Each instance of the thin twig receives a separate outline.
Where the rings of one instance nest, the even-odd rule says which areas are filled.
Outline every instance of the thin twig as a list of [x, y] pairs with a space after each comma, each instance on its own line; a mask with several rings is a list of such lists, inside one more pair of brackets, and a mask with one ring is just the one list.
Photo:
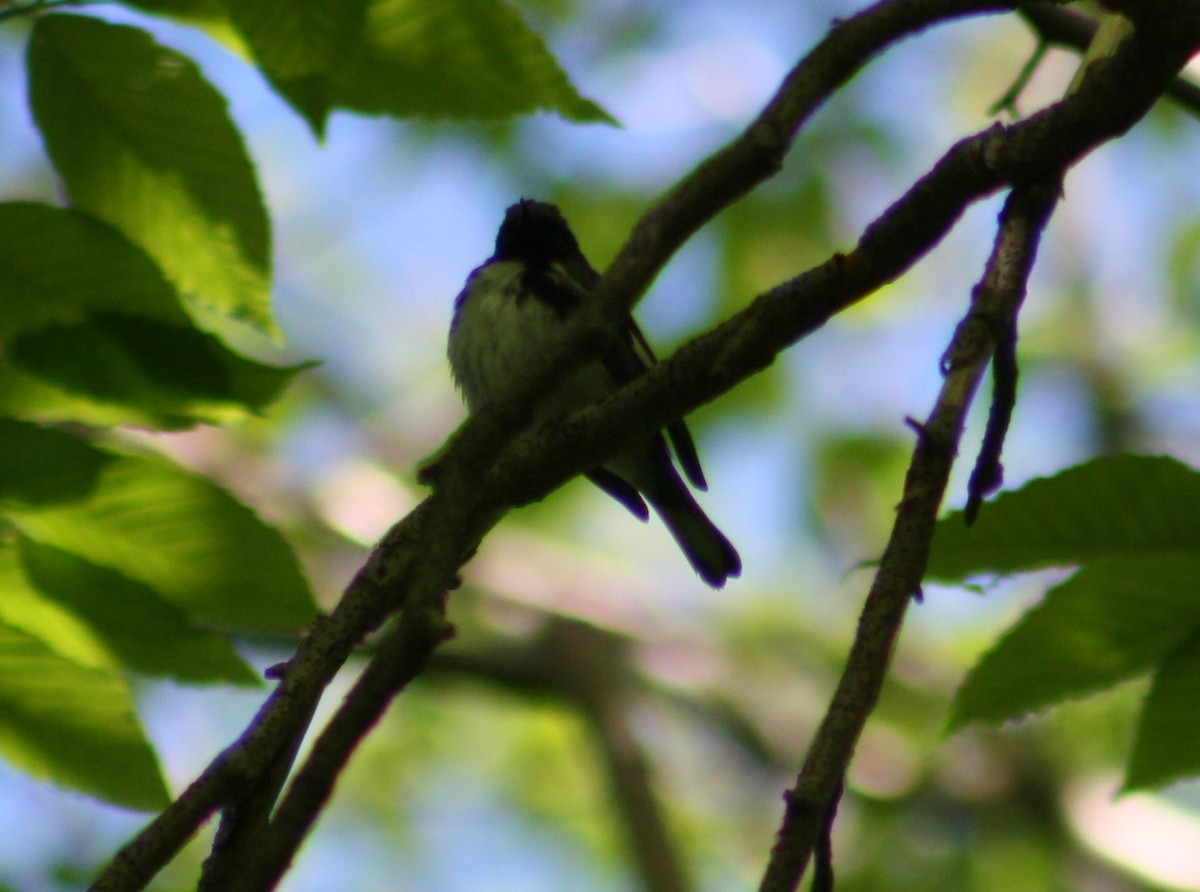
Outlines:
[[978, 456], [968, 483], [968, 497], [964, 510], [964, 518], [967, 525], [973, 525], [985, 497], [1001, 487], [1003, 480], [1002, 451], [1016, 403], [1019, 372], [1016, 347], [1016, 317], [995, 321], [997, 345], [992, 360], [993, 391], [987, 424]]
[[[945, 379], [934, 408], [924, 424], [914, 424], [919, 434], [892, 532], [866, 602], [846, 667], [825, 717], [811, 745], [795, 787], [788, 793], [784, 819], [759, 892], [791, 892], [797, 888], [815, 847], [820, 841], [828, 812], [842, 784], [859, 736], [879, 696], [904, 614], [924, 575], [934, 525], [974, 393], [997, 344], [990, 326], [970, 323], [973, 306], [946, 353], [952, 359], [944, 365]], [[1015, 313], [1023, 298], [1040, 235], [1057, 198], [1057, 177], [1049, 184], [1015, 188], [1005, 206], [997, 238], [975, 298], [1007, 317]]]
[[812, 888], [812, 892], [834, 892], [835, 874], [833, 864], [833, 828], [845, 783], [840, 783], [835, 791], [828, 806], [821, 832], [815, 847], [815, 861]]
[[988, 114], [994, 116], [1003, 111], [1008, 111], [1011, 118], [1016, 119], [1020, 117], [1017, 101], [1043, 59], [1048, 49], [1048, 43], [1044, 41], [1039, 41], [1030, 57], [1023, 66], [1014, 81], [1001, 97], [988, 109]]

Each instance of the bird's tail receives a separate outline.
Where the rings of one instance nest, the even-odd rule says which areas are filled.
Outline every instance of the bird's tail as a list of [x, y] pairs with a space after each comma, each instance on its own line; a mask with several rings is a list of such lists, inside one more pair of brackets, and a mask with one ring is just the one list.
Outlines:
[[714, 588], [722, 588], [728, 578], [740, 576], [741, 560], [735, 548], [705, 514], [681, 481], [678, 486], [671, 487], [648, 498], [694, 569], [703, 580]]

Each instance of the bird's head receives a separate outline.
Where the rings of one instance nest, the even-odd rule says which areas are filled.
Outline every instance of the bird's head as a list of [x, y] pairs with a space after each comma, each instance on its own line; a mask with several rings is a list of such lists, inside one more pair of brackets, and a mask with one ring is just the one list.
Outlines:
[[531, 263], [546, 263], [582, 259], [580, 248], [564, 217], [554, 204], [524, 199], [508, 208], [497, 236], [494, 257], [498, 260], [519, 260]]

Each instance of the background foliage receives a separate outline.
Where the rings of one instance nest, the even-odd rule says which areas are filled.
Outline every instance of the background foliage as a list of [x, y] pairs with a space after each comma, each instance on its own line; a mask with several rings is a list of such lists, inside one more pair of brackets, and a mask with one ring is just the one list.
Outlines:
[[[0, 842], [0, 882], [14, 889], [78, 888], [145, 819], [192, 779], [243, 728], [262, 696], [262, 670], [284, 659], [318, 607], [330, 607], [376, 537], [420, 498], [415, 471], [461, 417], [442, 354], [451, 302], [467, 272], [488, 255], [502, 208], [522, 194], [560, 202], [595, 265], [602, 268], [654, 197], [749, 121], [788, 67], [854, 4], [484, 2], [241, 2], [90, 5], [79, 14], [4, 14], [0, 232], [0, 511], [0, 750], [11, 769], [0, 776], [0, 812], [16, 831]], [[284, 889], [326, 889], [357, 864], [353, 888], [752, 888], [761, 871], [787, 788], [841, 668], [871, 561], [884, 544], [913, 438], [903, 419], [925, 413], [941, 380], [937, 363], [989, 249], [996, 203], [979, 205], [921, 265], [692, 418], [713, 490], [704, 502], [743, 552], [745, 577], [720, 595], [703, 591], [660, 528], [642, 528], [581, 483], [514, 514], [487, 541], [450, 604], [458, 636], [362, 747]], [[1189, 889], [1200, 883], [1183, 840], [1200, 835], [1196, 783], [1194, 528], [1196, 437], [1197, 184], [1188, 164], [1198, 132], [1187, 113], [1163, 104], [1132, 133], [1074, 169], [1042, 249], [1021, 327], [1022, 392], [1005, 459], [1009, 489], [1099, 455], [1168, 453], [1176, 458], [1105, 457], [999, 497], [968, 534], [954, 515], [941, 528], [930, 572], [974, 588], [926, 586], [850, 774], [834, 841], [841, 889]], [[1027, 23], [1007, 15], [958, 24], [892, 49], [810, 122], [779, 175], [708, 225], [673, 261], [638, 312], [662, 354], [776, 284], [845, 247], [958, 137], [980, 129], [1036, 44]], [[1018, 101], [1027, 112], [1060, 97], [1076, 58], [1053, 51]], [[192, 888], [208, 835], [170, 866], [153, 888]], [[563, 675], [589, 659], [603, 691]], [[660, 817], [667, 833], [657, 850], [637, 847]], [[964, 503], [965, 471], [951, 485], [952, 508]]]

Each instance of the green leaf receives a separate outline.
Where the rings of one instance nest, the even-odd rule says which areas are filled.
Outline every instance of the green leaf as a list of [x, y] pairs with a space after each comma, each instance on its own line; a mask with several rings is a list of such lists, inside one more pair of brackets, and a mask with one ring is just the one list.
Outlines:
[[218, 0], [123, 0], [124, 4], [151, 12], [174, 16], [187, 20], [214, 11], [218, 5]]
[[[160, 389], [161, 382], [149, 381], [148, 385], [159, 392], [153, 393], [152, 405], [140, 404], [136, 393], [122, 393], [111, 401], [96, 394], [89, 395], [67, 389], [17, 367], [0, 355], [0, 416], [15, 417], [42, 422], [75, 422], [94, 427], [130, 426], [159, 430], [174, 430], [193, 426], [197, 423], [222, 423], [244, 415], [271, 401], [273, 394], [302, 367], [280, 368], [249, 363], [244, 369], [245, 375], [234, 375], [231, 383], [239, 390], [249, 389], [249, 394], [232, 403], [214, 396], [200, 399]], [[238, 365], [249, 362], [228, 353], [228, 359]], [[131, 383], [140, 382], [139, 376], [131, 375]], [[265, 391], [260, 397], [251, 397], [256, 391]], [[88, 389], [95, 390], [94, 382], [88, 382]]]
[[178, 608], [171, 606], [145, 586], [108, 569], [98, 567], [65, 552], [39, 545], [21, 536], [16, 547], [0, 547], [0, 620], [38, 639], [60, 655], [80, 665], [117, 672], [129, 670], [152, 676], [165, 676], [188, 682], [258, 683], [258, 676], [238, 655], [227, 639], [213, 631], [195, 627]]
[[974, 529], [966, 530], [957, 514], [938, 522], [929, 574], [944, 579], [960, 579], [978, 573], [1004, 573], [1055, 565], [1083, 565], [1069, 580], [1049, 590], [1043, 603], [1025, 615], [971, 671], [955, 698], [948, 728], [952, 730], [972, 721], [1002, 721], [1154, 671], [1155, 680], [1140, 717], [1137, 739], [1127, 772], [1126, 789], [1156, 786], [1200, 772], [1196, 743], [1200, 736], [1200, 592], [1194, 582], [1200, 574], [1200, 534], [1194, 520], [1200, 501], [1200, 474], [1167, 457], [1123, 456], [1099, 459], [1000, 496], [984, 510]]
[[1025, 615], [971, 671], [955, 696], [947, 730], [954, 730], [974, 721], [995, 722], [1014, 719], [1069, 698], [1093, 692], [1146, 672], [1200, 625], [1200, 593], [1193, 582], [1200, 574], [1200, 555], [1100, 562], [1086, 566], [1068, 580], [1048, 591], [1043, 602]]
[[149, 428], [165, 428], [157, 412], [142, 411], [139, 407], [101, 403], [61, 388], [17, 368], [0, 355], [0, 416], [15, 417], [42, 422], [75, 422], [94, 427], [111, 427], [127, 425]]
[[190, 321], [175, 292], [152, 261], [114, 229], [84, 214], [39, 203], [0, 203], [0, 341], [8, 342], [18, 333], [41, 329], [48, 325], [86, 322], [94, 312], [114, 312], [145, 317], [182, 326]]
[[222, 98], [188, 58], [156, 44], [143, 30], [74, 15], [48, 15], [39, 19], [30, 38], [28, 57], [31, 109], [73, 204], [115, 226], [153, 258], [182, 294], [273, 334], [276, 330], [269, 308], [270, 237], [268, 221], [251, 163]]
[[139, 724], [127, 683], [115, 673], [81, 667], [54, 653], [40, 641], [0, 623], [0, 751], [10, 763], [31, 774], [129, 808], [157, 811], [168, 803], [169, 796], [154, 753]]
[[146, 586], [196, 620], [248, 629], [302, 629], [316, 614], [313, 598], [293, 553], [283, 538], [227, 492], [208, 481], [155, 458], [122, 455], [98, 449], [64, 433], [8, 419], [0, 419], [0, 500], [10, 520], [31, 540], [66, 552]]
[[323, 133], [326, 118], [334, 98], [334, 82], [341, 74], [347, 60], [356, 55], [363, 28], [367, 0], [224, 0], [226, 11], [253, 53], [255, 59], [272, 84], [308, 121], [318, 137]]
[[1132, 754], [1129, 761], [1124, 791], [1161, 786], [1180, 779], [1200, 775], [1200, 711], [1197, 707], [1200, 702], [1200, 634], [1193, 634], [1167, 655], [1155, 675], [1154, 681], [1141, 713]]
[[361, 51], [340, 80], [337, 105], [372, 113], [385, 113], [403, 117], [420, 116], [500, 119], [541, 109], [554, 111], [569, 120], [615, 123], [597, 104], [579, 95], [537, 34], [530, 30], [515, 10], [502, 0], [370, 0]]
[[109, 226], [77, 212], [31, 203], [0, 204], [0, 340], [8, 349], [0, 365], [0, 407], [13, 414], [101, 423], [127, 423], [162, 429], [179, 429], [201, 422], [220, 423], [263, 411], [304, 366], [277, 369], [236, 355], [213, 336], [195, 329], [171, 286], [145, 254]]
[[987, 573], [1004, 574], [1053, 566], [1064, 566], [1125, 555], [1141, 558], [1185, 552], [1200, 553], [1200, 526], [1194, 521], [1200, 506], [1200, 474], [1173, 458], [1130, 455], [1100, 458], [1048, 478], [1035, 479], [1018, 491], [1006, 492], [984, 506], [976, 523], [968, 529], [957, 511], [938, 521], [927, 573], [931, 578], [958, 581], [968, 576]]
[[198, 423], [222, 423], [263, 411], [308, 364], [289, 367], [273, 367], [238, 356], [215, 337], [191, 327], [182, 327], [131, 316], [100, 314], [83, 324], [54, 326], [16, 338], [7, 356], [14, 366], [97, 404], [126, 405], [135, 411], [129, 422], [161, 429], [184, 429]]
[[14, 510], [75, 503], [87, 499], [99, 484], [104, 468], [116, 460], [116, 456], [102, 451], [73, 436], [6, 418], [0, 418], [0, 506]]

